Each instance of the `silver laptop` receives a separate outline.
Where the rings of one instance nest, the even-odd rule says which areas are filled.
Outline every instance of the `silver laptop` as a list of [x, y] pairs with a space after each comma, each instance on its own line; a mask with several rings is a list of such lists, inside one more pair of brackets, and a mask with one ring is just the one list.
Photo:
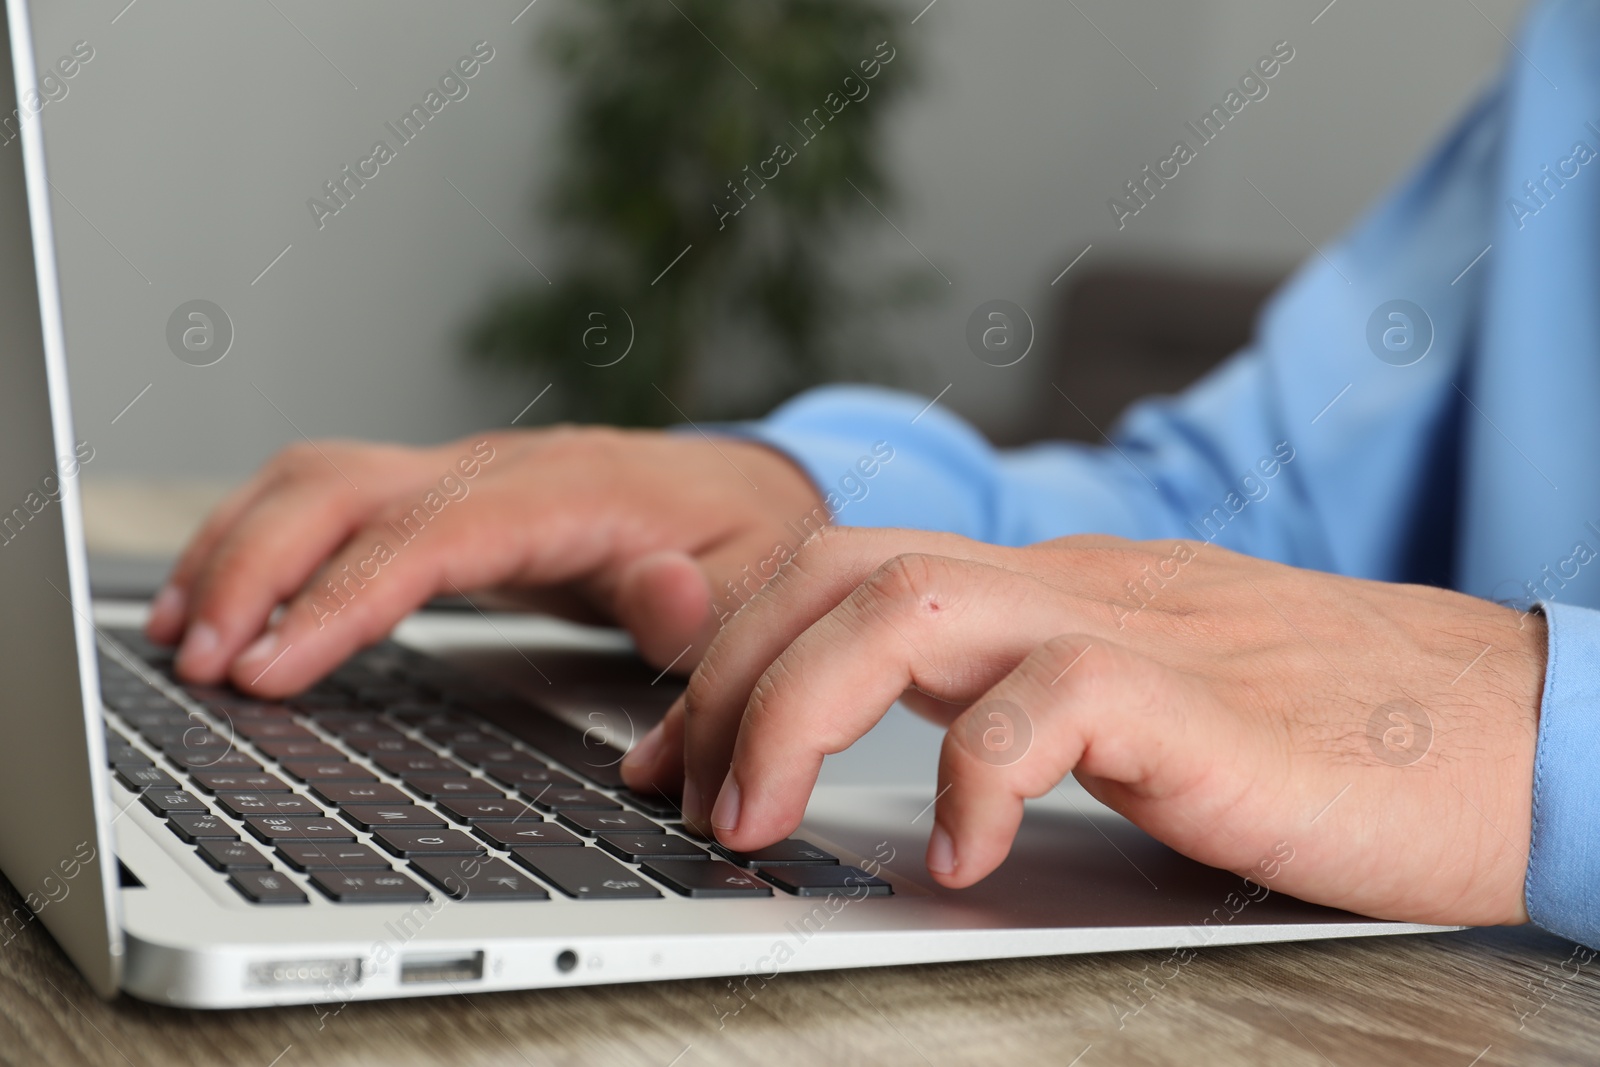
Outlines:
[[[729, 975], [725, 997], [707, 1010], [728, 1017], [785, 971], [1136, 949], [1170, 949], [1175, 961], [1206, 945], [1403, 933], [1430, 928], [1373, 921], [1277, 895], [1267, 868], [1253, 882], [1186, 861], [1086, 798], [1070, 781], [1030, 809], [1011, 859], [981, 885], [959, 892], [937, 887], [921, 867], [932, 803], [931, 775], [938, 734], [900, 713], [862, 744], [872, 757], [832, 760], [796, 838], [755, 854], [728, 854], [682, 828], [673, 798], [628, 793], [617, 771], [623, 746], [660, 711], [664, 692], [616, 640], [542, 623], [422, 614], [299, 699], [271, 706], [229, 691], [179, 685], [168, 654], [138, 637], [142, 605], [91, 603], [81, 516], [62, 320], [40, 122], [21, 122], [19, 143], [0, 147], [0, 723], [0, 866], [27, 903], [1, 919], [9, 940], [35, 922], [47, 928], [98, 992], [191, 1007], [217, 1008]], [[0, 115], [27, 103], [37, 80], [25, 2], [8, 0]]]

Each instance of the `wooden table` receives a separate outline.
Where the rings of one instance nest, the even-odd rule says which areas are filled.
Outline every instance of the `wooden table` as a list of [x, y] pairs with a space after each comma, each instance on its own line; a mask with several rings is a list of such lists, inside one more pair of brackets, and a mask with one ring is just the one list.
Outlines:
[[[1165, 951], [843, 972], [782, 974], [719, 1028], [727, 986], [707, 980], [248, 1011], [199, 1013], [96, 998], [36, 923], [0, 951], [0, 1063], [30, 1064], [229, 1065], [233, 1067], [296, 1067], [303, 1064], [587, 1065], [664, 1067], [837, 1064], [1195, 1064], [1356, 1065], [1395, 1063], [1445, 1067], [1600, 1063], [1600, 961], [1552, 936], [1526, 929], [1203, 950], [1170, 981], [1160, 985]], [[100, 493], [94, 511], [100, 547], [135, 549], [114, 500]], [[0, 908], [18, 907], [15, 891], [0, 881]], [[163, 528], [148, 541], [171, 542], [177, 536]], [[152, 493], [130, 494], [149, 510]]]

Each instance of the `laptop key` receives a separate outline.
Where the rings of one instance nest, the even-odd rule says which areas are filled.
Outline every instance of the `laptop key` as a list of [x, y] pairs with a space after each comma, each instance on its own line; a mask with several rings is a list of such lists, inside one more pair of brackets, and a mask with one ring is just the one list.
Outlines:
[[212, 794], [224, 792], [286, 793], [292, 791], [289, 785], [277, 776], [268, 772], [198, 771], [191, 771], [190, 777], [201, 790]]
[[241, 840], [208, 839], [198, 842], [197, 851], [205, 861], [217, 870], [226, 871], [242, 869], [270, 869], [272, 865], [268, 857], [253, 845]]
[[519, 901], [548, 900], [550, 894], [525, 874], [504, 861], [497, 859], [427, 857], [411, 861], [411, 866], [426, 879], [436, 885], [452, 898], [464, 901]]
[[168, 826], [185, 842], [195, 844], [204, 839], [237, 839], [237, 832], [219, 816], [209, 813], [179, 812], [168, 817]]
[[582, 846], [584, 841], [569, 831], [550, 823], [524, 821], [509, 823], [481, 823], [474, 826], [475, 833], [497, 847], [505, 849], [539, 846]]
[[486, 770], [497, 767], [527, 767], [531, 768], [544, 767], [543, 763], [531, 754], [511, 747], [502, 741], [490, 744], [474, 745], [457, 744], [452, 746], [451, 751], [457, 758]]
[[244, 821], [251, 833], [264, 843], [273, 844], [286, 840], [347, 841], [355, 838], [351, 828], [327, 817], [261, 815], [247, 817]]
[[624, 802], [658, 819], [676, 819], [681, 813], [681, 808], [676, 800], [663, 794], [655, 793], [639, 793], [629, 790], [621, 790], [618, 795]]
[[836, 865], [840, 862], [836, 857], [801, 839], [787, 839], [762, 849], [742, 853], [732, 851], [720, 845], [714, 846], [719, 854], [738, 866], [748, 868], [763, 868], [783, 866], [817, 866]]
[[255, 743], [257, 748], [277, 760], [292, 760], [342, 758], [344, 753], [324, 742], [312, 740], [290, 740], [266, 740]]
[[343, 872], [330, 869], [314, 869], [307, 873], [310, 880], [317, 889], [338, 903], [367, 903], [422, 902], [430, 899], [427, 891], [407, 876], [395, 871], [364, 871]]
[[890, 883], [854, 867], [836, 864], [821, 866], [790, 866], [761, 868], [760, 876], [786, 892], [800, 896], [845, 895], [853, 897], [891, 895], [892, 889]]
[[207, 810], [206, 805], [198, 798], [182, 790], [164, 789], [143, 791], [140, 799], [149, 810], [163, 817], [179, 812], [203, 812]]
[[145, 752], [127, 743], [119, 741], [113, 742], [108, 740], [107, 747], [107, 763], [113, 766], [120, 765], [150, 765], [151, 761]]
[[294, 794], [233, 792], [217, 794], [217, 801], [226, 813], [236, 818], [243, 818], [250, 815], [323, 815], [322, 810], [308, 799]]
[[582, 788], [577, 779], [541, 764], [510, 763], [505, 765], [489, 764], [484, 767], [490, 778], [508, 787], [535, 794], [545, 787], [571, 789]]
[[455, 821], [468, 823], [491, 822], [508, 822], [518, 820], [530, 820], [541, 821], [542, 817], [523, 801], [502, 797], [490, 798], [467, 798], [438, 801], [438, 808]]
[[547, 811], [593, 810], [621, 810], [621, 805], [605, 795], [586, 789], [545, 788], [536, 790], [524, 789], [525, 795], [534, 806]]
[[451, 797], [504, 798], [504, 792], [491, 783], [482, 779], [457, 776], [411, 775], [404, 778], [406, 787], [429, 799], [442, 799]]
[[443, 827], [447, 824], [444, 818], [432, 810], [409, 803], [382, 805], [347, 805], [340, 810], [344, 818], [364, 830], [372, 831], [386, 827]]
[[620, 810], [561, 810], [556, 817], [561, 823], [587, 836], [603, 833], [664, 834], [664, 828], [638, 813]]
[[374, 756], [374, 762], [387, 773], [402, 777], [412, 774], [457, 775], [464, 773], [464, 769], [457, 763], [437, 756], [421, 754], [386, 754]]
[[481, 844], [463, 832], [449, 829], [403, 829], [386, 827], [374, 830], [374, 839], [385, 849], [404, 858], [429, 855], [487, 855]]
[[271, 870], [240, 870], [230, 873], [229, 881], [241, 894], [254, 903], [269, 904], [287, 904], [308, 903], [308, 896], [281, 873]]
[[750, 873], [717, 859], [709, 862], [674, 860], [652, 860], [644, 863], [642, 868], [644, 873], [662, 882], [675, 892], [691, 898], [751, 898], [772, 896], [773, 889]]
[[433, 751], [412, 738], [396, 733], [391, 736], [383, 735], [356, 735], [342, 737], [344, 743], [364, 755], [375, 757], [382, 755], [404, 755], [413, 754], [426, 757], [433, 755]]
[[339, 781], [344, 782], [358, 781], [373, 782], [378, 781], [369, 769], [343, 759], [326, 760], [285, 760], [279, 766], [292, 777], [303, 782]]
[[237, 770], [262, 771], [262, 767], [255, 759], [237, 750], [218, 752], [213, 751], [197, 752], [186, 751], [166, 753], [167, 757], [182, 767], [193, 770]]
[[311, 786], [313, 793], [326, 803], [337, 806], [356, 804], [410, 804], [413, 799], [394, 786], [376, 781], [364, 782], [320, 781]]
[[303, 871], [316, 868], [329, 868], [339, 870], [366, 869], [390, 869], [390, 860], [365, 844], [351, 843], [296, 841], [285, 841], [278, 844], [277, 852], [290, 866]]
[[316, 736], [307, 728], [289, 719], [281, 718], [242, 718], [233, 720], [231, 726], [234, 732], [252, 741], [283, 740], [319, 740]]
[[566, 895], [579, 899], [636, 899], [660, 897], [660, 893], [640, 876], [592, 847], [553, 847], [549, 848], [516, 848], [512, 850], [514, 858], [541, 879], [555, 886]]
[[146, 766], [119, 765], [114, 768], [114, 776], [128, 791], [139, 792], [147, 789], [174, 790], [181, 790], [180, 783], [164, 771], [151, 764]]
[[631, 863], [640, 863], [650, 859], [656, 859], [692, 861], [709, 859], [709, 854], [702, 848], [684, 838], [673, 835], [645, 833], [623, 833], [619, 834], [601, 834], [596, 839], [600, 847], [618, 858]]

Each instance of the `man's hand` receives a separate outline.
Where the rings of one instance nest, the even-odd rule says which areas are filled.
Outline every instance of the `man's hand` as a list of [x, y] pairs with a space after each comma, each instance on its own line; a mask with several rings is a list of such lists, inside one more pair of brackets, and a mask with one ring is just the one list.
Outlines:
[[1477, 925], [1526, 921], [1522, 889], [1531, 831], [1532, 768], [1545, 653], [1543, 619], [1439, 589], [1354, 580], [1267, 563], [1196, 542], [1133, 543], [1099, 536], [1068, 538], [1023, 549], [1002, 549], [947, 535], [881, 530], [833, 530], [816, 538], [719, 632], [668, 718], [622, 765], [634, 787], [685, 785], [685, 815], [735, 850], [760, 848], [796, 830], [825, 754], [841, 751], [868, 730], [900, 696], [946, 725], [927, 866], [941, 884], [962, 888], [984, 878], [1005, 858], [1028, 798], [1045, 795], [1069, 772], [1099, 799], [1169, 845], [1203, 863], [1247, 874], [1285, 842], [1295, 858], [1277, 867], [1272, 886], [1308, 900], [1390, 919]]
[[287, 449], [219, 507], [189, 545], [154, 607], [147, 631], [154, 641], [182, 643], [177, 665], [184, 678], [205, 683], [225, 678], [260, 695], [279, 696], [303, 689], [355, 651], [384, 637], [400, 619], [436, 594], [522, 590], [545, 611], [617, 622], [631, 631], [645, 657], [660, 666], [692, 667], [718, 627], [718, 617], [739, 604], [723, 591], [730, 580], [746, 598], [761, 584], [753, 569], [829, 519], [810, 479], [781, 455], [757, 444], [654, 433], [561, 428], [485, 434], [428, 450], [325, 441]]

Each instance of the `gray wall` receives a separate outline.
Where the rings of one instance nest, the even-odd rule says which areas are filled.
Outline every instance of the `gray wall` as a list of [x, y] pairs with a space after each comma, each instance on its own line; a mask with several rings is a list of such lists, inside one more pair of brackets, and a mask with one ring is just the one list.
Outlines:
[[[96, 54], [44, 110], [80, 433], [99, 447], [89, 478], [235, 478], [300, 432], [424, 442], [511, 420], [545, 383], [470, 366], [460, 357], [459, 332], [491, 291], [554, 269], [552, 246], [529, 206], [546, 168], [561, 92], [530, 58], [533, 40], [564, 0], [539, 0], [512, 25], [525, 0], [444, 5], [390, 2], [221, 4], [184, 0], [39, 0], [34, 15], [43, 65], [87, 39]], [[892, 320], [882, 355], [898, 357], [907, 385], [930, 395], [952, 383], [945, 403], [982, 421], [996, 421], [1033, 383], [1030, 363], [1002, 371], [976, 362], [962, 340], [968, 313], [985, 298], [1008, 297], [1044, 317], [1062, 289], [1049, 283], [1090, 242], [1083, 266], [1122, 260], [1281, 267], [1308, 254], [1310, 246], [1245, 181], [1254, 181], [1312, 242], [1328, 240], [1417, 157], [1497, 67], [1521, 5], [1517, 0], [1381, 5], [1368, 0], [1339, 0], [1312, 25], [1323, 3], [1268, 4], [1265, 0], [986, 0], [940, 0], [912, 23], [921, 3], [909, 6], [896, 44], [924, 55], [924, 88], [890, 117], [891, 156], [905, 194], [888, 212], [905, 237], [871, 213], [841, 242], [840, 257], [865, 276], [908, 267], [937, 282], [934, 301]], [[1296, 58], [1153, 204], [1119, 232], [1105, 203], [1142, 166], [1167, 155], [1184, 122], [1207, 110], [1276, 41], [1288, 39]], [[354, 200], [319, 231], [305, 203], [482, 39], [496, 57]], [[169, 351], [165, 327], [174, 308], [196, 298], [220, 304], [235, 325], [233, 349], [213, 367], [187, 366]], [[950, 280], [935, 276], [910, 241]]]

